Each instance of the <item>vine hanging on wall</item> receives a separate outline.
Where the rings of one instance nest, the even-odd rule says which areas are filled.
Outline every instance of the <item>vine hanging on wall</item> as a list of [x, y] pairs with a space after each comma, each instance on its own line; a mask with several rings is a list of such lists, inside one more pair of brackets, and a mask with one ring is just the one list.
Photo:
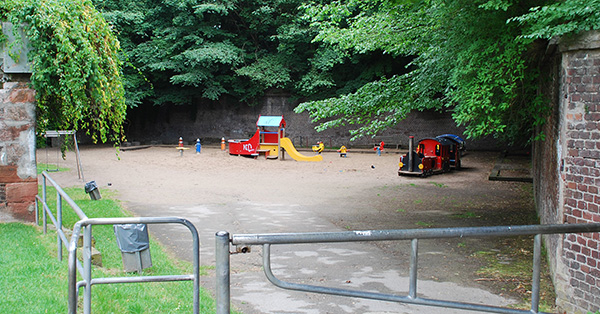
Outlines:
[[[123, 123], [126, 113], [118, 40], [108, 24], [89, 0], [5, 0], [0, 3], [0, 20], [10, 22], [14, 25], [22, 25], [32, 48], [28, 56], [31, 63], [32, 76], [31, 80], [37, 96], [37, 128], [39, 133], [51, 128], [85, 130], [92, 138], [94, 142], [123, 141]], [[0, 36], [0, 42], [7, 39]]]

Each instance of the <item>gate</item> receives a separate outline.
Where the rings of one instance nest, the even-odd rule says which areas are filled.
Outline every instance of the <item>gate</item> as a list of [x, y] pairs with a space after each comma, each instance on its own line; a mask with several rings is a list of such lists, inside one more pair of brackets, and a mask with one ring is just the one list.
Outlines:
[[[243, 253], [249, 252], [249, 245], [261, 245], [263, 249], [263, 266], [267, 279], [276, 286], [285, 289], [308, 292], [395, 302], [429, 306], [495, 313], [539, 313], [540, 287], [540, 271], [542, 235], [547, 234], [590, 233], [600, 232], [600, 224], [562, 224], [560, 225], [536, 225], [481, 227], [422, 229], [385, 230], [374, 230], [339, 232], [299, 233], [255, 234], [230, 234], [225, 231], [221, 231], [216, 234], [216, 263], [217, 283], [216, 292], [217, 314], [230, 314], [230, 263], [231, 247], [236, 245], [236, 251]], [[460, 238], [469, 237], [506, 237], [521, 235], [534, 235], [534, 242], [531, 310], [522, 310], [481, 304], [477, 304], [419, 297], [417, 293], [418, 255], [418, 243], [420, 239]], [[411, 241], [411, 248], [409, 278], [409, 289], [407, 295], [398, 295], [364, 291], [294, 283], [281, 280], [274, 275], [271, 269], [271, 245], [287, 244], [380, 241], [399, 240]]]

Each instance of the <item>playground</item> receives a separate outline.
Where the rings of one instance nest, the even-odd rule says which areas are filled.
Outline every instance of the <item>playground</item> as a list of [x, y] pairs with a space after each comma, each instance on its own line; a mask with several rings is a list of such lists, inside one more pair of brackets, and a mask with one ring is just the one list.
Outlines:
[[[86, 181], [95, 180], [101, 192], [114, 190], [127, 209], [140, 216], [177, 216], [189, 219], [199, 229], [201, 240], [201, 265], [214, 265], [214, 234], [220, 230], [242, 233], [299, 232], [475, 226], [528, 223], [527, 218], [535, 214], [531, 198], [530, 183], [489, 181], [488, 176], [499, 153], [471, 152], [463, 157], [463, 170], [426, 178], [402, 177], [397, 176], [399, 153], [386, 148], [380, 157], [372, 149], [359, 152], [348, 149], [347, 158], [340, 158], [338, 152], [323, 152], [321, 162], [302, 162], [291, 159], [243, 158], [216, 147], [203, 147], [201, 154], [195, 154], [193, 147], [181, 155], [174, 145], [116, 152], [114, 147], [81, 147], [81, 159]], [[322, 245], [317, 247], [283, 248], [277, 250], [276, 271], [289, 279], [308, 283], [367, 289], [382, 289], [386, 292], [405, 291], [408, 266], [409, 243], [382, 242], [346, 245]], [[420, 248], [420, 294], [472, 302], [484, 301], [499, 305], [513, 304], [524, 291], [500, 288], [492, 281], [482, 280], [477, 272], [484, 262], [473, 254], [484, 249], [500, 253], [509, 244], [495, 239], [454, 239], [450, 240], [424, 242]], [[261, 247], [255, 247], [251, 253], [232, 255], [232, 303], [243, 313], [439, 313], [439, 309], [383, 302], [301, 293], [278, 289], [267, 283], [261, 268]], [[184, 228], [151, 226], [150, 234], [166, 244], [178, 258], [192, 259]], [[52, 177], [63, 186], [83, 186], [84, 182], [78, 179], [75, 154], [69, 151], [61, 166], [69, 167], [72, 171], [51, 173]], [[210, 275], [202, 279], [202, 285], [210, 290], [214, 289], [214, 277]], [[463, 311], [443, 310], [447, 313], [467, 313]], [[307, 155], [315, 155], [309, 151], [303, 151]]]

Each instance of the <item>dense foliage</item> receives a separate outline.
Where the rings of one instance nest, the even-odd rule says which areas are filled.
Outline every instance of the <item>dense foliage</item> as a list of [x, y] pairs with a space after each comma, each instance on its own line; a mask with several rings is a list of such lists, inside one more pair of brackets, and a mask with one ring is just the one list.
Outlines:
[[[306, 101], [297, 108], [297, 112], [308, 111], [321, 129], [343, 125], [353, 125], [355, 136], [371, 135], [395, 125], [412, 110], [451, 110], [456, 123], [465, 126], [469, 137], [492, 135], [511, 141], [531, 140], [534, 128], [544, 122], [549, 103], [539, 91], [544, 82], [543, 59], [549, 39], [600, 28], [600, 0], [316, 0], [311, 2], [302, 0], [76, 0], [9, 0], [0, 3], [0, 18], [25, 27], [34, 47], [33, 62], [41, 127], [99, 129], [99, 138], [105, 141], [107, 134], [120, 134], [125, 113], [124, 100], [130, 107], [170, 104], [189, 104], [208, 107], [230, 104], [253, 105], [267, 92], [282, 90]], [[118, 36], [122, 50], [104, 19], [92, 8], [92, 4], [101, 12]]]
[[[115, 35], [104, 19], [88, 0], [5, 0], [0, 3], [0, 20], [12, 22], [13, 25], [21, 25], [33, 49], [29, 54], [32, 70], [32, 82], [37, 93], [37, 107], [38, 133], [50, 128], [86, 130], [92, 137], [94, 141], [120, 141], [123, 133], [122, 124], [125, 118], [126, 110], [121, 75], [121, 63], [118, 55], [119, 45]], [[22, 43], [23, 39], [17, 36], [17, 41]]]
[[302, 17], [298, 7], [302, 4], [302, 0], [227, 0], [215, 1], [193, 0], [93, 0], [96, 6], [116, 28], [126, 60], [124, 72], [128, 105], [137, 106], [172, 104], [193, 104], [203, 106], [214, 106], [217, 101], [252, 105], [269, 90], [285, 90], [302, 97], [333, 96], [353, 91], [360, 86], [379, 77], [402, 69], [403, 60], [386, 57], [381, 58], [381, 52], [377, 51], [359, 55], [349, 55], [334, 47], [312, 41], [316, 33]]
[[447, 108], [453, 111], [453, 117], [458, 124], [466, 126], [467, 134], [472, 137], [492, 135], [511, 141], [532, 140], [533, 129], [544, 121], [549, 102], [538, 91], [538, 87], [545, 82], [539, 76], [542, 58], [547, 42], [534, 39], [548, 39], [600, 28], [600, 1], [575, 0], [555, 1], [533, 0], [378, 0], [348, 0], [306, 5], [305, 9], [312, 26], [320, 30], [315, 40], [334, 45], [351, 53], [363, 53], [380, 49], [394, 56], [407, 55], [415, 57], [407, 74], [386, 78], [366, 84], [355, 92], [336, 98], [304, 103], [297, 108], [297, 112], [309, 111], [314, 121], [321, 121], [320, 129], [347, 124], [357, 124], [355, 135], [373, 134], [394, 125], [411, 110], [438, 109]]

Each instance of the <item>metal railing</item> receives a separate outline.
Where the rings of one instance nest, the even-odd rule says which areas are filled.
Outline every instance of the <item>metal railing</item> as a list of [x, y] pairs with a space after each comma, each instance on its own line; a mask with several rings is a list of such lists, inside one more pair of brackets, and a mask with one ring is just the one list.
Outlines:
[[[68, 251], [68, 313], [73, 314], [77, 313], [77, 309], [79, 297], [79, 288], [84, 287], [83, 308], [85, 314], [91, 313], [91, 287], [96, 284], [136, 283], [178, 281], [193, 281], [193, 313], [199, 314], [199, 238], [197, 230], [193, 224], [186, 219], [175, 217], [135, 217], [113, 218], [88, 218], [80, 208], [62, 188], [45, 171], [41, 173], [43, 177], [42, 197], [36, 195], [36, 223], [39, 224], [39, 218], [38, 209], [41, 202], [43, 217], [42, 221], [44, 234], [47, 234], [47, 218], [49, 217], [57, 230], [58, 260], [62, 260], [62, 250], [63, 244]], [[193, 268], [193, 275], [176, 275], [92, 278], [92, 225], [134, 224], [138, 223], [150, 224], [163, 224], [168, 223], [181, 224], [187, 227], [192, 234], [194, 255]], [[68, 241], [63, 229], [62, 221], [63, 201], [69, 205], [80, 219], [74, 226], [70, 241]], [[55, 218], [47, 203], [47, 185], [48, 181], [56, 190], [57, 195], [56, 214]], [[77, 250], [78, 240], [83, 232], [83, 239], [82, 262], [77, 259]], [[83, 280], [77, 281], [78, 271]]]
[[[68, 248], [69, 252], [68, 265], [69, 313], [75, 314], [77, 310], [78, 294], [79, 287], [84, 287], [84, 297], [83, 308], [85, 314], [91, 313], [91, 286], [98, 284], [135, 283], [155, 282], [178, 281], [193, 281], [193, 298], [194, 313], [199, 314], [199, 239], [197, 230], [192, 223], [185, 219], [176, 217], [134, 217], [130, 218], [101, 218], [83, 219], [79, 221], [74, 225], [72, 237]], [[138, 224], [153, 224], [176, 223], [186, 226], [192, 232], [194, 257], [192, 275], [139, 276], [137, 277], [114, 277], [92, 278], [91, 273], [92, 237], [92, 225], [99, 225], [128, 224]], [[83, 228], [83, 269], [77, 258], [77, 241], [81, 233]], [[83, 281], [77, 281], [77, 269], [83, 278]]]
[[[281, 288], [299, 291], [378, 300], [420, 305], [496, 313], [544, 313], [539, 311], [540, 291], [540, 269], [542, 240], [541, 236], [545, 234], [558, 234], [600, 232], [600, 224], [565, 224], [563, 225], [536, 225], [481, 227], [422, 229], [387, 230], [376, 230], [337, 232], [258, 234], [235, 234], [231, 235], [225, 231], [221, 231], [216, 234], [216, 261], [217, 285], [216, 290], [217, 314], [230, 314], [230, 246], [236, 246], [238, 252], [248, 252], [247, 247], [253, 245], [263, 245], [263, 266], [267, 279], [276, 286]], [[505, 236], [519, 236], [522, 235], [534, 235], [534, 241], [531, 310], [521, 310], [510, 308], [445, 300], [424, 298], [418, 296], [417, 291], [418, 259], [418, 240], [425, 239]], [[271, 270], [271, 245], [288, 244], [381, 241], [390, 240], [411, 240], [411, 248], [408, 295], [398, 295], [302, 284], [283, 281], [276, 277]]]

